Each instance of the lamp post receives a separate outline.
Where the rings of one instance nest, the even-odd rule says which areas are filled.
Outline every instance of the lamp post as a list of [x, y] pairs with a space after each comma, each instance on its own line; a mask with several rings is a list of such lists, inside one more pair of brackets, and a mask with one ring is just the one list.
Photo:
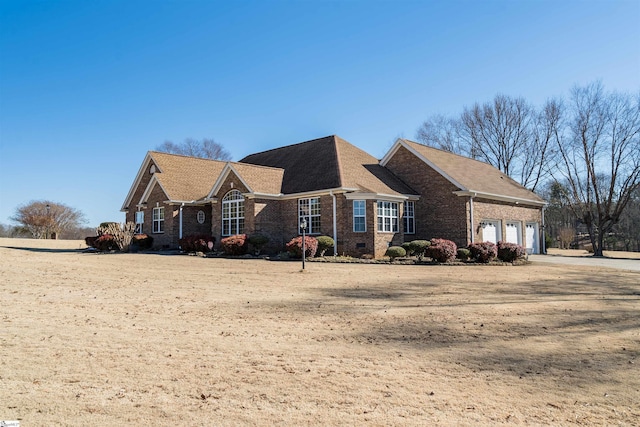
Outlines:
[[305, 235], [307, 226], [307, 222], [305, 218], [303, 218], [300, 223], [300, 227], [302, 230], [302, 268], [304, 271], [305, 267], [306, 247], [306, 240]]

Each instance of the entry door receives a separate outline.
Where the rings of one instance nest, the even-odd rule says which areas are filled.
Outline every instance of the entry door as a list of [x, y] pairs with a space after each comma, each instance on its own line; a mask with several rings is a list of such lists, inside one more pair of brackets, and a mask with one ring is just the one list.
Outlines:
[[537, 223], [526, 223], [526, 248], [535, 254], [539, 253], [538, 240], [539, 242], [538, 235], [538, 230]]
[[483, 235], [482, 240], [487, 242], [497, 243], [498, 239], [498, 223], [494, 221], [483, 221]]
[[514, 222], [507, 222], [506, 225], [506, 232], [505, 241], [509, 243], [518, 244], [520, 244], [519, 230], [518, 223]]

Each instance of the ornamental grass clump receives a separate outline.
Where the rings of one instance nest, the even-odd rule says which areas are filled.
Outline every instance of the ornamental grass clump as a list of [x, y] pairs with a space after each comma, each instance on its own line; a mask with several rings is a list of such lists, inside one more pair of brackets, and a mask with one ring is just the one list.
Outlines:
[[501, 261], [508, 262], [513, 262], [517, 260], [525, 258], [526, 254], [526, 250], [522, 246], [517, 244], [504, 242], [500, 241], [497, 246], [497, 256]]
[[452, 241], [444, 239], [439, 239], [435, 238], [431, 240], [430, 245], [426, 251], [426, 255], [436, 262], [443, 263], [450, 262], [454, 261], [457, 253], [457, 248], [456, 244]]
[[[286, 249], [289, 254], [293, 257], [298, 258], [302, 258], [302, 236], [298, 236], [290, 240], [286, 245]], [[310, 258], [314, 257], [317, 251], [318, 245], [318, 241], [315, 237], [309, 236], [305, 236], [305, 257]]]
[[[121, 224], [113, 222], [102, 223], [97, 231], [100, 236], [95, 242], [98, 243], [104, 235], [110, 235], [112, 240], [116, 245], [116, 249], [122, 252], [128, 252], [135, 232], [135, 223], [131, 222], [123, 223]], [[108, 239], [106, 238], [101, 240], [105, 243]], [[100, 250], [106, 250], [104, 249], [97, 248]]]
[[181, 249], [186, 252], [208, 252], [212, 250], [215, 243], [215, 237], [205, 234], [195, 234], [184, 237], [178, 241]]
[[490, 242], [479, 242], [477, 243], [471, 243], [468, 248], [470, 251], [472, 258], [478, 262], [483, 263], [488, 263], [494, 260], [497, 256], [497, 247], [494, 243]]
[[332, 237], [323, 235], [316, 238], [318, 242], [318, 247], [317, 251], [318, 251], [320, 257], [324, 256], [326, 251], [330, 249], [333, 250], [330, 252], [333, 252], [334, 244], [334, 240]]
[[222, 249], [226, 255], [235, 256], [243, 255], [247, 253], [248, 246], [248, 242], [246, 234], [237, 234], [239, 235], [234, 235], [221, 239], [220, 244]]
[[403, 247], [399, 246], [390, 246], [387, 250], [384, 256], [388, 256], [392, 262], [397, 258], [403, 257], [406, 256], [406, 251]]

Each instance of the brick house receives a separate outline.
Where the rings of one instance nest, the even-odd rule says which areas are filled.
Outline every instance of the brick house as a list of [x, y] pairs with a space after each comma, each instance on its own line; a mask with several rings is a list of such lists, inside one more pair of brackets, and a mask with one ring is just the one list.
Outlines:
[[503, 240], [526, 245], [535, 253], [541, 248], [540, 233], [544, 201], [490, 165], [399, 138], [383, 159], [379, 160], [337, 136], [330, 136], [249, 155], [238, 162], [226, 162], [148, 151], [122, 207], [127, 221], [135, 222], [139, 232], [151, 235], [157, 247], [177, 247], [180, 237], [198, 233], [212, 234], [217, 240], [238, 233], [266, 235], [270, 240], [267, 251], [280, 252], [291, 238], [300, 234], [299, 224], [304, 217], [309, 235], [327, 235], [334, 238], [336, 254], [383, 256], [388, 246], [416, 239], [447, 238], [462, 246], [474, 241]]

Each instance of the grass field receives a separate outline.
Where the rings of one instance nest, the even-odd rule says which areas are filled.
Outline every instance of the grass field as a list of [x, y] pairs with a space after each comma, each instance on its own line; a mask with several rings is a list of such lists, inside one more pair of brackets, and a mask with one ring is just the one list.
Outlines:
[[416, 266], [308, 263], [304, 273], [298, 263], [139, 254], [91, 254], [79, 252], [83, 242], [0, 239], [0, 420], [21, 420], [21, 426], [169, 425], [374, 425], [640, 425], [640, 315], [640, 273], [599, 268], [538, 264], [519, 266]]

